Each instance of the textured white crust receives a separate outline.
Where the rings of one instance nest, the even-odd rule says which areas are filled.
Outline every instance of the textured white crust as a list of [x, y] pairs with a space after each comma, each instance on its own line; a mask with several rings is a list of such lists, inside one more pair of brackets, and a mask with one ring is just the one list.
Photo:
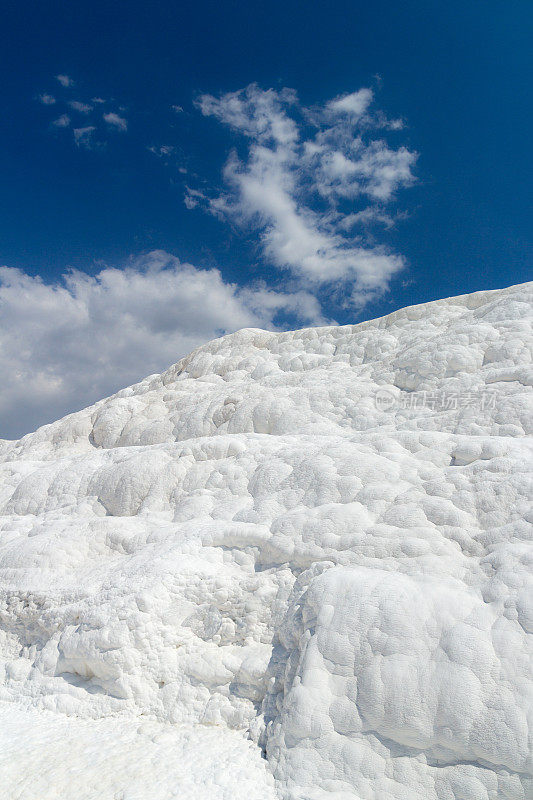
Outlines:
[[[18, 745], [0, 756], [6, 800], [194, 798], [290, 798], [296, 800], [527, 800], [533, 798], [533, 596], [532, 497], [531, 283], [407, 308], [373, 322], [284, 333], [247, 329], [202, 346], [170, 369], [14, 442], [0, 441], [0, 708], [4, 736]], [[153, 758], [146, 756], [153, 741], [162, 743]], [[47, 728], [58, 735], [42, 745]]]

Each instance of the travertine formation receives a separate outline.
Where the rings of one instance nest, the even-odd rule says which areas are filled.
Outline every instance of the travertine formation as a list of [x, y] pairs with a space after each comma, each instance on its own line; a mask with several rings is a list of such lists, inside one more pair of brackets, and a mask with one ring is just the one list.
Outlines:
[[15, 442], [0, 442], [0, 735], [17, 745], [0, 748], [5, 800], [166, 800], [170, 798], [288, 798], [297, 800], [523, 800], [533, 797], [533, 596], [532, 455], [531, 284], [414, 306], [369, 323], [280, 333], [246, 329], [203, 346], [170, 369]]

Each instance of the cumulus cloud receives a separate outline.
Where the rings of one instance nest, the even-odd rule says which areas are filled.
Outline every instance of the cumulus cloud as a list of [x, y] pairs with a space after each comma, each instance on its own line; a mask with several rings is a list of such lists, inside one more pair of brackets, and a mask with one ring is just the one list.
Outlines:
[[121, 131], [126, 131], [128, 126], [127, 120], [114, 112], [110, 112], [103, 115], [103, 119], [111, 126]]
[[243, 90], [218, 96], [202, 95], [196, 103], [204, 116], [212, 116], [246, 139], [245, 155], [230, 152], [223, 171], [226, 189], [214, 196], [189, 187], [184, 201], [190, 209], [200, 205], [211, 213], [260, 230], [263, 253], [274, 266], [288, 272], [305, 286], [316, 290], [322, 287], [342, 287], [350, 302], [358, 307], [386, 288], [392, 276], [404, 267], [404, 259], [385, 247], [365, 241], [365, 228], [372, 223], [393, 224], [393, 216], [384, 212], [384, 206], [394, 201], [399, 189], [412, 183], [416, 154], [405, 147], [391, 146], [384, 135], [403, 126], [400, 120], [388, 120], [380, 110], [372, 111], [373, 92], [366, 88], [334, 99], [319, 107], [305, 108], [293, 90], [263, 90], [253, 83]]
[[44, 105], [52, 105], [56, 103], [56, 101], [55, 97], [49, 94], [45, 93], [44, 93], [40, 95], [39, 96], [39, 101]]
[[14, 268], [0, 267], [0, 370], [3, 382], [0, 397], [0, 437], [14, 437], [90, 403], [156, 371], [161, 371], [197, 346], [219, 335], [245, 327], [275, 328], [287, 314], [305, 324], [325, 324], [318, 303], [309, 292], [281, 293], [263, 286], [241, 288], [224, 281], [217, 269], [198, 269], [163, 252], [156, 251], [121, 268], [105, 268], [93, 276], [73, 271], [52, 285]]
[[74, 85], [74, 82], [72, 78], [65, 74], [59, 74], [55, 76], [57, 80], [65, 89]]

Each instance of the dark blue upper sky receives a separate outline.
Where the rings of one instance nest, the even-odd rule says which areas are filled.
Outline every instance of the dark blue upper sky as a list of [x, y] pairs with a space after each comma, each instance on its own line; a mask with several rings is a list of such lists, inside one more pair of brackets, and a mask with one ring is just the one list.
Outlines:
[[[406, 118], [408, 143], [420, 154], [416, 170], [419, 184], [404, 195], [402, 205], [412, 213], [394, 233], [394, 243], [409, 260], [411, 284], [402, 290], [399, 280], [387, 300], [397, 305], [523, 281], [531, 269], [532, 79], [533, 4], [529, 0], [473, 2], [426, 0], [382, 0], [323, 3], [286, 1], [265, 3], [209, 2], [54, 2], [10, 4], [2, 24], [3, 92], [1, 215], [1, 261], [54, 277], [69, 265], [91, 270], [95, 258], [113, 263], [144, 248], [161, 247], [198, 264], [216, 262], [228, 274], [252, 257], [239, 237], [229, 242], [227, 233], [216, 220], [188, 212], [182, 201], [181, 175], [171, 174], [135, 141], [159, 143], [161, 125], [175, 124], [174, 138], [191, 168], [213, 174], [220, 169], [227, 144], [215, 127], [194, 113], [191, 102], [197, 92], [233, 91], [255, 81], [265, 88], [285, 85], [296, 89], [305, 103], [314, 103], [370, 84], [377, 73], [382, 80], [378, 103], [388, 113]], [[84, 96], [114, 97], [129, 110], [131, 136], [102, 154], [70, 148], [46, 130], [51, 115], [33, 99], [38, 92], [56, 91], [53, 75], [70, 74]], [[168, 106], [179, 103], [190, 116], [169, 121]]]
[[[198, 110], [193, 103], [200, 95], [239, 91], [253, 82], [263, 89], [293, 88], [306, 108], [367, 86], [373, 88], [377, 105], [390, 118], [401, 117], [407, 124], [394, 144], [418, 153], [415, 185], [399, 190], [396, 210], [407, 213], [393, 228], [375, 231], [375, 239], [406, 258], [407, 268], [389, 282], [391, 290], [359, 310], [341, 305], [337, 295], [324, 300], [324, 312], [341, 323], [379, 315], [408, 304], [525, 281], [531, 277], [532, 73], [533, 7], [531, 0], [402, 0], [335, 0], [329, 3], [272, 0], [268, 3], [208, 2], [60, 2], [10, 3], [3, 13], [0, 55], [3, 65], [3, 120], [0, 151], [3, 179], [0, 185], [0, 263], [53, 282], [71, 266], [94, 275], [104, 264], [120, 266], [128, 256], [159, 248], [199, 267], [219, 267], [225, 280], [243, 284], [260, 277], [274, 284], [272, 265], [257, 245], [258, 229], [232, 224], [183, 203], [187, 185], [197, 190], [221, 183], [220, 172], [232, 146], [240, 147], [234, 132]], [[107, 100], [103, 109], [128, 119], [126, 134], [114, 123], [107, 123], [105, 148], [76, 146], [71, 132], [50, 124], [68, 110], [67, 101], [87, 102], [96, 96]], [[172, 156], [157, 157], [149, 147], [173, 146]], [[69, 75], [75, 85], [63, 88], [54, 76]], [[44, 92], [57, 99], [53, 106], [37, 101]], [[81, 113], [71, 127], [84, 125]]]

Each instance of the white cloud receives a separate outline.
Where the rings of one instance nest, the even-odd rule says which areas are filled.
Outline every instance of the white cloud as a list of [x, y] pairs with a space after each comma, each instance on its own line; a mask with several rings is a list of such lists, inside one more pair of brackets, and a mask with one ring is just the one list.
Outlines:
[[[106, 139], [111, 130], [125, 132], [128, 128], [128, 120], [115, 111], [106, 112], [101, 108], [95, 111], [95, 106], [100, 106], [108, 102], [103, 98], [95, 95], [90, 102], [76, 99], [65, 101], [68, 108], [69, 113], [64, 113], [50, 123], [54, 128], [68, 128], [71, 124], [71, 114], [74, 118], [76, 113], [87, 117], [85, 125], [81, 125], [78, 118], [78, 127], [73, 128], [73, 139], [76, 146], [90, 150], [101, 150], [106, 148]], [[43, 105], [51, 106], [56, 104], [56, 98], [49, 94], [42, 94], [37, 97]], [[68, 75], [63, 74], [55, 76], [59, 83], [65, 87], [73, 86], [74, 82]], [[169, 146], [162, 146], [160, 155], [164, 157]], [[117, 110], [121, 112], [126, 109], [121, 107]]]
[[[367, 89], [339, 97], [318, 108], [302, 108], [295, 92], [289, 89], [264, 91], [254, 84], [243, 90], [216, 97], [204, 94], [196, 103], [204, 115], [212, 116], [248, 139], [245, 158], [232, 151], [227, 160], [223, 173], [228, 190], [211, 197], [189, 187], [184, 201], [190, 209], [200, 205], [219, 217], [225, 217], [260, 230], [264, 254], [272, 264], [296, 277], [305, 288], [341, 290], [357, 307], [386, 288], [392, 276], [404, 267], [404, 259], [385, 248], [365, 241], [364, 231], [370, 217], [389, 226], [393, 217], [384, 213], [383, 206], [393, 201], [399, 189], [413, 182], [412, 168], [417, 156], [405, 147], [390, 147], [383, 137], [384, 132], [396, 127], [379, 111], [371, 112], [373, 93]], [[361, 231], [356, 234], [352, 229], [359, 224]]]
[[160, 158], [164, 158], [170, 156], [174, 152], [175, 148], [170, 145], [161, 145], [157, 146], [149, 146], [147, 149], [152, 153]]
[[416, 156], [405, 147], [391, 149], [382, 138], [365, 144], [361, 138], [354, 139], [344, 153], [338, 149], [338, 144], [326, 136], [316, 137], [321, 143], [320, 149], [315, 153], [310, 155], [307, 160], [317, 177], [316, 187], [322, 196], [330, 198], [344, 198], [351, 199], [367, 195], [371, 200], [388, 201], [393, 199], [400, 186], [408, 186], [413, 182], [412, 169]]
[[93, 126], [86, 126], [84, 127], [76, 128], [73, 130], [75, 142], [78, 147], [82, 147], [86, 149], [93, 149], [94, 145], [93, 138], [94, 131], [97, 129]]
[[114, 112], [110, 112], [103, 115], [103, 119], [111, 126], [121, 131], [126, 131], [128, 126], [127, 120]]
[[64, 74], [59, 74], [55, 76], [57, 80], [61, 85], [62, 86], [66, 88], [70, 87], [74, 85], [74, 81], [68, 75]]
[[83, 114], [89, 114], [93, 110], [93, 106], [89, 104], [78, 101], [69, 101], [69, 106], [73, 109]]
[[213, 115], [226, 124], [252, 138], [265, 143], [272, 141], [277, 144], [287, 146], [294, 144], [298, 137], [298, 129], [296, 123], [287, 114], [288, 107], [297, 103], [296, 95], [293, 90], [284, 89], [279, 92], [272, 90], [262, 90], [253, 83], [244, 90], [223, 95], [219, 98], [209, 95], [200, 96], [197, 104], [205, 116]]
[[65, 128], [69, 126], [70, 124], [70, 118], [67, 114], [63, 114], [58, 118], [53, 121], [52, 124], [55, 127], [61, 128]]
[[277, 314], [294, 314], [303, 324], [324, 324], [318, 302], [308, 292], [278, 293], [264, 286], [241, 288], [224, 281], [219, 271], [198, 269], [163, 252], [157, 251], [120, 269], [104, 268], [94, 276], [70, 271], [61, 281], [51, 284], [13, 268], [0, 267], [0, 373], [4, 377], [0, 399], [0, 437], [13, 437], [88, 404], [156, 371], [161, 371], [197, 346], [223, 333], [250, 326], [273, 328]]
[[364, 88], [356, 92], [344, 95], [329, 102], [327, 105], [328, 110], [334, 113], [344, 113], [359, 116], [366, 112], [373, 99], [373, 93], [370, 89]]
[[179, 105], [174, 104], [170, 106], [171, 110], [176, 113], [182, 113], [183, 111], [183, 107]]
[[[186, 207], [190, 210], [198, 206], [205, 201], [209, 202], [208, 199], [204, 193], [198, 190], [186, 186], [186, 192], [184, 196], [184, 203]], [[214, 206], [216, 201], [212, 201], [211, 205]]]
[[348, 231], [357, 226], [371, 226], [376, 224], [380, 224], [387, 228], [391, 228], [395, 225], [397, 220], [405, 218], [406, 214], [390, 214], [378, 206], [370, 206], [360, 211], [343, 216], [339, 223], [343, 230]]

